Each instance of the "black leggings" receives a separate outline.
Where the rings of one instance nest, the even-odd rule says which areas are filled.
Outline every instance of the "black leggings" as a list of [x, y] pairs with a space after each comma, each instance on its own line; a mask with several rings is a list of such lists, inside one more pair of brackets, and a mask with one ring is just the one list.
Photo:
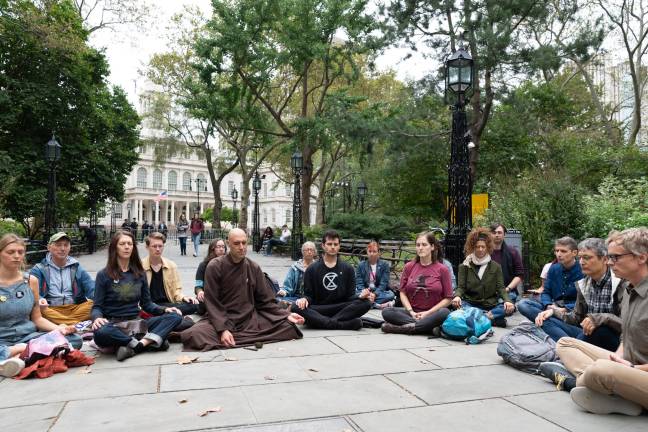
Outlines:
[[421, 334], [432, 334], [432, 330], [442, 324], [450, 312], [449, 308], [442, 308], [424, 318], [416, 321], [405, 308], [392, 308], [383, 309], [382, 313], [383, 319], [387, 322], [396, 325], [404, 325], [412, 323], [415, 323], [414, 333]]
[[304, 317], [306, 325], [313, 328], [326, 329], [344, 329], [345, 322], [362, 317], [366, 313], [370, 310], [372, 305], [370, 301], [361, 299], [357, 299], [347, 302], [332, 304], [326, 304], [310, 305], [303, 310], [295, 306], [290, 310]]

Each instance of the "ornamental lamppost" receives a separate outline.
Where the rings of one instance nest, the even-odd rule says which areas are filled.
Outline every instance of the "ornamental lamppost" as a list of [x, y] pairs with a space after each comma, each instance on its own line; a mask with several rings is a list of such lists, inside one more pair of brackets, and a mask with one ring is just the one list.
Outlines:
[[301, 176], [303, 168], [303, 157], [301, 152], [298, 150], [291, 156], [291, 166], [294, 176], [293, 212], [293, 227], [291, 235], [291, 256], [294, 261], [301, 259], [301, 244], [303, 243], [302, 224], [302, 213], [301, 190]]
[[48, 185], [46, 205], [45, 206], [45, 236], [44, 240], [48, 241], [52, 230], [56, 225], [56, 165], [61, 156], [61, 146], [53, 134], [52, 137], [45, 145], [45, 159], [49, 165]]
[[252, 233], [253, 241], [253, 247], [254, 251], [258, 253], [261, 249], [260, 226], [259, 203], [259, 193], [262, 187], [261, 176], [259, 176], [258, 170], [255, 172], [252, 184], [255, 197], [254, 207], [253, 212], [253, 229]]
[[112, 200], [110, 209], [111, 215], [110, 238], [111, 237], [112, 239], [112, 237], [116, 231], [116, 215], [118, 203], [117, 203], [113, 201]]
[[360, 211], [362, 215], [364, 212], [364, 203], [365, 199], [368, 189], [366, 183], [362, 180], [357, 187], [357, 193], [360, 205]]
[[236, 210], [236, 203], [238, 196], [238, 192], [236, 188], [235, 186], [231, 192], [231, 197], [233, 201], [232, 225], [232, 226], [237, 228], [237, 222], [238, 220]]
[[[199, 210], [201, 209], [200, 202], [200, 194], [201, 190], [207, 191], [207, 188], [205, 184], [206, 182], [207, 181], [199, 177], [193, 180], [196, 184], [197, 196], [197, 207], [198, 207], [197, 211], [200, 215], [201, 211]], [[203, 186], [204, 184], [204, 188], [203, 190]]]
[[351, 185], [349, 182], [343, 181], [335, 181], [331, 184], [336, 188], [340, 188], [342, 191], [342, 200], [343, 208], [342, 206], [343, 213], [347, 213], [347, 200], [349, 203], [349, 207], [351, 207], [351, 192], [350, 194]]
[[446, 104], [451, 94], [455, 99], [451, 101], [452, 117], [451, 154], [448, 169], [448, 229], [445, 239], [446, 255], [455, 268], [462, 262], [464, 257], [463, 250], [467, 234], [472, 227], [472, 181], [469, 163], [470, 134], [468, 130], [465, 108], [466, 102], [466, 93], [472, 89], [474, 74], [474, 61], [463, 45], [463, 39], [459, 40], [459, 48], [448, 57], [445, 62], [445, 70], [446, 74], [445, 91]]

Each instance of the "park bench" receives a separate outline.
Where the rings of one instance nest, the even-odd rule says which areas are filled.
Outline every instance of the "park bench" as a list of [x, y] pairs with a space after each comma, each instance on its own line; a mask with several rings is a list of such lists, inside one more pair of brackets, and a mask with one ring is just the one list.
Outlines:
[[[415, 257], [415, 242], [407, 240], [379, 240], [381, 251], [381, 258], [385, 261], [389, 262], [392, 279], [398, 280], [403, 266], [407, 262]], [[348, 262], [356, 267], [360, 261], [367, 259], [366, 251], [367, 245], [373, 240], [367, 239], [343, 239], [340, 243], [340, 250], [339, 255], [346, 257]]]

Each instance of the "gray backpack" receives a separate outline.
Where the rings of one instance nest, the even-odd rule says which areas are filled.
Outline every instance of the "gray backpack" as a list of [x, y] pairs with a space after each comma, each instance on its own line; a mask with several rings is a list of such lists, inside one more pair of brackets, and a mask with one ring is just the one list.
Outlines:
[[540, 363], [545, 362], [555, 361], [557, 358], [555, 350], [556, 346], [555, 342], [540, 328], [529, 322], [523, 322], [501, 338], [497, 348], [498, 355], [502, 357], [505, 363], [523, 371], [536, 374]]

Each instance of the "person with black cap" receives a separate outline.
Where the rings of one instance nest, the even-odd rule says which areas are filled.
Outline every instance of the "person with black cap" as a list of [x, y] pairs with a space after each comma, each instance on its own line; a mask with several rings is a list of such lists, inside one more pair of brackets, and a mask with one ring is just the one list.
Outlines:
[[48, 253], [44, 259], [33, 267], [31, 272], [38, 280], [40, 298], [39, 302], [43, 317], [54, 323], [70, 325], [89, 320], [93, 303], [95, 283], [91, 276], [87, 273], [76, 259], [70, 256], [71, 244], [71, 238], [64, 232], [59, 232], [52, 235], [48, 242]]

